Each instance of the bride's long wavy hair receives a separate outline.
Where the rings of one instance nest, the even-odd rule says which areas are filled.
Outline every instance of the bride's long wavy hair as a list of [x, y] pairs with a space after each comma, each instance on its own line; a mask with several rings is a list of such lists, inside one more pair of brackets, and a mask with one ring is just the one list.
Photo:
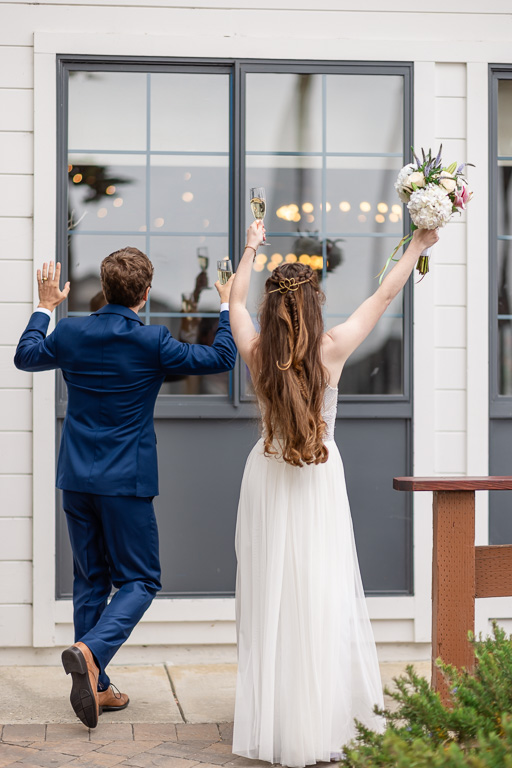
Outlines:
[[[281, 455], [285, 462], [294, 466], [324, 463], [328, 457], [328, 451], [323, 442], [326, 424], [321, 416], [327, 375], [321, 360], [321, 338], [323, 333], [322, 304], [326, 299], [319, 285], [317, 273], [307, 265], [297, 262], [283, 264], [273, 270], [265, 285], [265, 291], [259, 312], [260, 333], [255, 352], [255, 370], [259, 372], [254, 383], [255, 391], [262, 406], [263, 430], [265, 455]], [[294, 290], [284, 290], [294, 282], [301, 285]]]

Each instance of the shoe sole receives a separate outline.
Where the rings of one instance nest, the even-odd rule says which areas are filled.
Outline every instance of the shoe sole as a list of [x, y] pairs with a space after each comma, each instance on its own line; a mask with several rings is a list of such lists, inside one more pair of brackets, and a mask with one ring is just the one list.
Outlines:
[[103, 706], [100, 708], [102, 712], [108, 712], [106, 711], [112, 712], [119, 711], [123, 710], [127, 708], [129, 704], [128, 700], [124, 705], [118, 706]]
[[71, 674], [72, 678], [72, 687], [70, 697], [70, 703], [77, 717], [81, 720], [83, 724], [90, 728], [95, 728], [98, 723], [98, 718], [99, 712], [96, 703], [95, 694], [90, 683], [89, 674], [85, 658], [79, 648], [68, 648], [62, 654], [62, 663], [66, 674]]

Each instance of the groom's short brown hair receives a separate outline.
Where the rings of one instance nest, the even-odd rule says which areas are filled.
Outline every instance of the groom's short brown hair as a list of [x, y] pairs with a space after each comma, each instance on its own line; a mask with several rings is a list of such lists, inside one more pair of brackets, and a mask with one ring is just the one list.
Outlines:
[[102, 286], [106, 301], [110, 304], [116, 304], [134, 308], [143, 301], [146, 289], [151, 285], [154, 271], [153, 265], [147, 256], [135, 247], [126, 247], [112, 253], [102, 261], [100, 273]]

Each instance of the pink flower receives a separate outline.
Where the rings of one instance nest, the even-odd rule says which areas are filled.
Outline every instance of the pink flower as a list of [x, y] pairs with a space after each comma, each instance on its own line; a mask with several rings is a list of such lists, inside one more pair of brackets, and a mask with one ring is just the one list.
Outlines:
[[459, 208], [464, 209], [471, 198], [472, 194], [467, 186], [466, 187], [463, 183], [459, 189], [459, 187], [455, 190], [454, 195], [454, 205]]

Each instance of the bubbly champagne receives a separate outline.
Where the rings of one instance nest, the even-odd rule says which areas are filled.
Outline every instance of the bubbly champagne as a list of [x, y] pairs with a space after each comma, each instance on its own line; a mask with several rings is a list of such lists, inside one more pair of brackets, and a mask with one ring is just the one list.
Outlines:
[[257, 197], [251, 198], [251, 207], [253, 215], [256, 220], [260, 220], [264, 219], [266, 206], [265, 200]]
[[232, 275], [234, 273], [230, 270], [220, 269], [217, 270], [218, 273], [218, 277], [219, 281], [222, 285], [226, 284]]

